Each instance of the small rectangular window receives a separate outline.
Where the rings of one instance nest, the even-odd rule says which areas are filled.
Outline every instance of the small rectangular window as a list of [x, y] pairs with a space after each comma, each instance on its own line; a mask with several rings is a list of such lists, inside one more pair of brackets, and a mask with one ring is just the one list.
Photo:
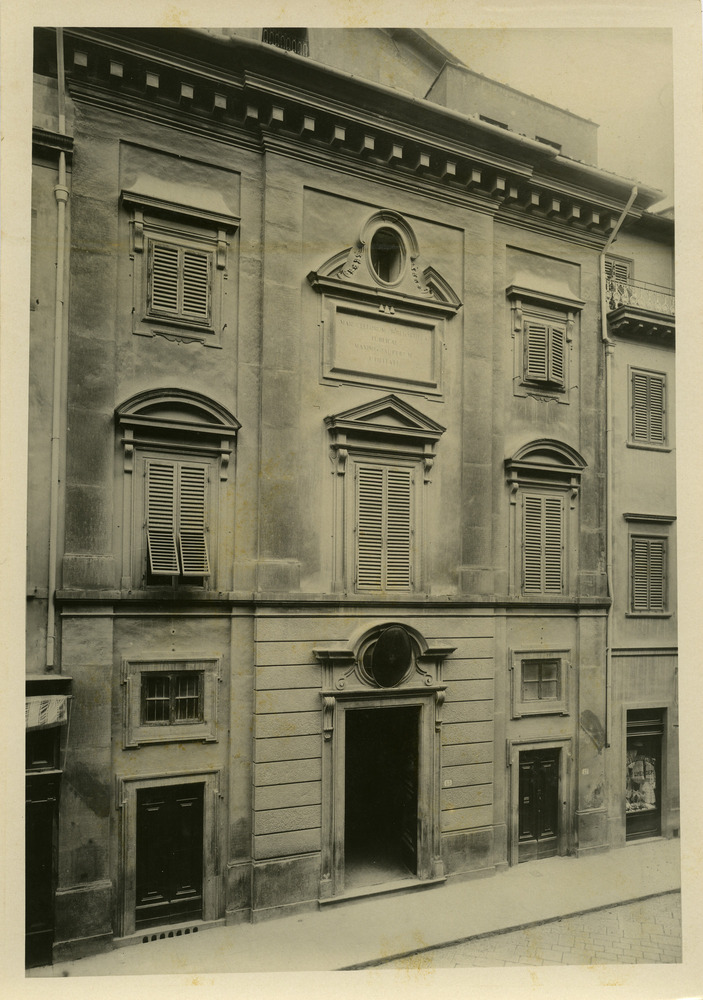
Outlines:
[[631, 398], [631, 441], [636, 444], [649, 445], [666, 445], [666, 378], [665, 374], [632, 369], [630, 390]]
[[560, 660], [554, 659], [550, 660], [522, 660], [522, 701], [527, 702], [533, 702], [553, 700], [559, 700], [561, 696], [560, 689]]
[[511, 650], [511, 699], [512, 717], [547, 715], [567, 715], [569, 711], [569, 685], [570, 651], [566, 649], [543, 648], [535, 650]]
[[525, 382], [542, 383], [552, 388], [561, 388], [565, 387], [566, 341], [566, 328], [541, 322], [530, 320], [525, 322], [524, 331], [524, 378]]
[[142, 724], [173, 725], [203, 722], [202, 696], [203, 688], [203, 673], [198, 671], [184, 671], [169, 673], [160, 672], [155, 674], [145, 673], [141, 676], [142, 690], [142, 707], [141, 720]]
[[665, 612], [667, 607], [667, 539], [662, 537], [631, 536], [631, 611], [636, 612]]

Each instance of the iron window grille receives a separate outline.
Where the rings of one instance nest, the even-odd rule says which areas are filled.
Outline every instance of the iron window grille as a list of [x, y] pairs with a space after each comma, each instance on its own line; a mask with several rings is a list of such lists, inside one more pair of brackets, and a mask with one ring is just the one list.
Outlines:
[[141, 721], [143, 725], [173, 725], [199, 723], [203, 721], [203, 675], [201, 671], [181, 671], [169, 673], [144, 673], [141, 677]]

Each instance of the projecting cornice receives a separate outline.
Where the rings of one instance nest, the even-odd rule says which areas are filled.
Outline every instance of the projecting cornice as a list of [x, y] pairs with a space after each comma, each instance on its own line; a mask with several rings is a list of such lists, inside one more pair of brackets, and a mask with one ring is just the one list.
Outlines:
[[[365, 176], [491, 215], [509, 225], [528, 228], [591, 247], [603, 247], [631, 193], [630, 181], [556, 154], [551, 148], [507, 130], [493, 128], [477, 119], [330, 68], [242, 38], [217, 39], [198, 36], [199, 62], [189, 58], [185, 42], [192, 32], [69, 29], [65, 31], [67, 76], [72, 99], [238, 145], [318, 163], [336, 171]], [[638, 221], [644, 208], [661, 195], [643, 187], [627, 218]], [[211, 60], [204, 62], [205, 46], [209, 46]]]

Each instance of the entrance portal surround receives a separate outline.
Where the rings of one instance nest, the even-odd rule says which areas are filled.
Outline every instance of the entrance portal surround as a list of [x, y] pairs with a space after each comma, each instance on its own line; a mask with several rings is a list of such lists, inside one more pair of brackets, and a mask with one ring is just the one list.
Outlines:
[[[440, 779], [442, 708], [446, 696], [441, 674], [443, 660], [456, 648], [443, 642], [427, 640], [415, 629], [394, 620], [360, 628], [347, 642], [329, 643], [314, 649], [314, 654], [322, 666], [323, 745], [322, 750], [322, 847], [319, 898], [323, 900], [345, 895], [345, 792], [347, 711], [414, 707], [418, 711], [417, 835], [417, 880], [444, 878], [440, 836]], [[383, 633], [393, 628], [402, 628], [411, 642], [406, 672], [394, 686], [382, 687], [366, 669], [370, 651]]]
[[176, 786], [203, 785], [203, 850], [202, 883], [202, 921], [218, 919], [218, 891], [217, 866], [218, 853], [217, 834], [217, 812], [220, 784], [220, 771], [198, 771], [155, 775], [118, 776], [116, 780], [117, 804], [119, 810], [121, 851], [118, 890], [121, 903], [117, 910], [117, 937], [125, 937], [135, 933], [136, 889], [137, 807], [137, 793], [141, 790]]

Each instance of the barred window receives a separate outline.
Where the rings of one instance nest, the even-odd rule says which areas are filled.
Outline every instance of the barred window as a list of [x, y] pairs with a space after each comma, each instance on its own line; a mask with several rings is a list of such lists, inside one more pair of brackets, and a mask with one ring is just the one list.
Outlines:
[[171, 673], [142, 673], [142, 707], [141, 718], [142, 724], [176, 725], [203, 722], [203, 674], [199, 671], [180, 671]]

